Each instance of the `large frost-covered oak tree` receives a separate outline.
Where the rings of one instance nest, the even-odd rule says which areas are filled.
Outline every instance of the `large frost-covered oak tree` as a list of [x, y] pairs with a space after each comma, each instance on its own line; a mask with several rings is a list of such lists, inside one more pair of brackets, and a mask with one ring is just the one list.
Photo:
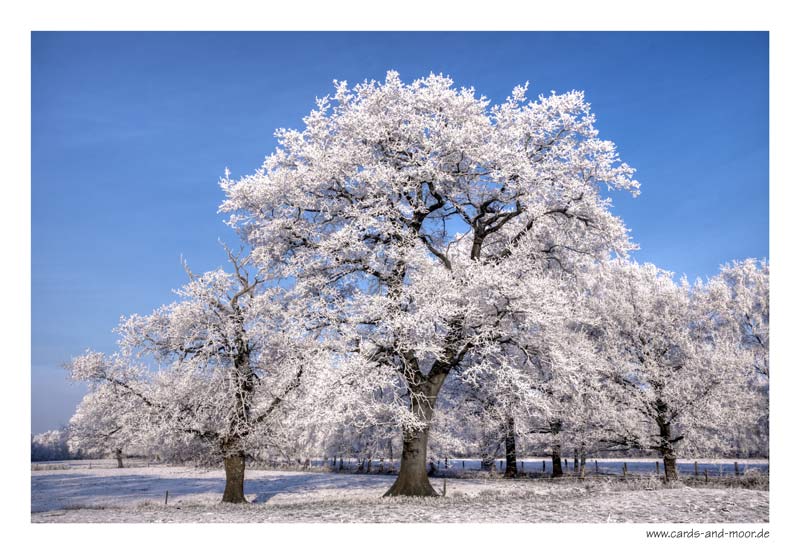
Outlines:
[[73, 379], [88, 381], [92, 386], [94, 398], [101, 394], [107, 407], [116, 398], [115, 420], [124, 426], [123, 413], [136, 415], [138, 432], [172, 440], [202, 440], [224, 464], [226, 479], [223, 502], [244, 502], [244, 476], [247, 450], [261, 445], [270, 435], [270, 427], [274, 419], [283, 417], [281, 410], [301, 386], [307, 360], [314, 360], [317, 341], [302, 330], [294, 331], [284, 315], [283, 289], [267, 288], [263, 279], [248, 272], [246, 259], [228, 252], [234, 272], [218, 270], [196, 275], [187, 269], [190, 282], [177, 291], [181, 300], [159, 308], [149, 315], [133, 315], [123, 319], [118, 328], [120, 351], [109, 356], [94, 351], [73, 359], [69, 366]]
[[434, 495], [425, 468], [428, 433], [437, 396], [448, 375], [476, 360], [490, 360], [513, 379], [513, 360], [503, 364], [501, 344], [509, 342], [520, 327], [529, 331], [557, 324], [564, 307], [557, 281], [549, 278], [550, 271], [571, 271], [586, 259], [624, 251], [631, 246], [622, 220], [612, 215], [601, 188], [638, 191], [632, 168], [619, 161], [614, 144], [598, 138], [593, 117], [582, 93], [553, 94], [528, 102], [525, 87], [516, 87], [510, 97], [496, 105], [467, 88], [455, 88], [450, 78], [435, 74], [406, 85], [395, 72], [388, 72], [384, 82], [363, 82], [350, 89], [346, 82], [335, 82], [336, 94], [318, 99], [302, 130], [278, 129], [279, 147], [255, 174], [236, 180], [226, 175], [221, 184], [227, 197], [222, 207], [253, 248], [252, 257], [267, 279], [284, 279], [307, 304], [310, 323], [326, 331], [321, 336], [360, 364], [362, 381], [392, 373], [397, 383], [397, 399], [407, 404], [406, 417], [402, 418], [403, 448], [399, 475], [388, 495]]

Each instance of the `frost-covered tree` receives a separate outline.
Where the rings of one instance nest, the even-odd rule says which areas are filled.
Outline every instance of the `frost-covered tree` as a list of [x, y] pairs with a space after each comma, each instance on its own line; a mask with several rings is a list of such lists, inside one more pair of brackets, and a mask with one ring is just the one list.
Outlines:
[[516, 477], [516, 432], [515, 417], [519, 407], [516, 395], [502, 386], [497, 379], [485, 375], [479, 380], [468, 380], [453, 378], [451, 386], [440, 393], [441, 406], [437, 409], [439, 413], [432, 429], [438, 449], [446, 454], [474, 454], [481, 460], [481, 470], [494, 471], [497, 457], [505, 454], [506, 462], [505, 477]]
[[62, 460], [69, 459], [71, 454], [68, 443], [68, 432], [64, 429], [48, 431], [31, 436], [31, 461], [41, 461]]
[[753, 374], [750, 381], [756, 393], [753, 398], [752, 410], [758, 413], [757, 427], [753, 428], [736, 429], [737, 435], [736, 445], [738, 450], [758, 453], [763, 456], [768, 450], [769, 424], [769, 264], [767, 260], [756, 260], [752, 258], [723, 265], [718, 275], [710, 279], [704, 291], [707, 300], [718, 313], [720, 318], [728, 324], [734, 340], [740, 340], [746, 356], [751, 360]]
[[303, 373], [315, 357], [316, 341], [300, 329], [293, 332], [283, 316], [285, 309], [282, 289], [266, 289], [264, 280], [247, 272], [247, 259], [228, 253], [234, 272], [219, 270], [197, 275], [188, 270], [189, 283], [177, 291], [180, 300], [160, 308], [147, 316], [133, 315], [123, 319], [118, 328], [120, 351], [108, 356], [93, 351], [74, 359], [70, 365], [73, 378], [88, 381], [105, 395], [115, 396], [128, 405], [137, 405], [143, 432], [176, 440], [198, 439], [210, 446], [216, 458], [223, 460], [226, 476], [223, 502], [244, 502], [244, 478], [246, 453], [269, 436], [269, 427], [289, 398], [300, 386]]
[[742, 351], [737, 341], [731, 341], [715, 307], [708, 303], [700, 282], [693, 290], [685, 280], [676, 284], [671, 274], [652, 265], [615, 260], [596, 267], [588, 301], [599, 321], [595, 338], [602, 344], [602, 352], [607, 357], [605, 385], [614, 400], [607, 406], [614, 411], [618, 422], [617, 444], [656, 451], [663, 457], [666, 479], [677, 479], [676, 461], [678, 449], [710, 435], [698, 431], [713, 426], [721, 433], [729, 423], [748, 417], [749, 393]]
[[143, 405], [140, 398], [133, 395], [119, 395], [112, 384], [104, 383], [95, 388], [84, 397], [70, 420], [68, 428], [70, 449], [93, 455], [113, 454], [119, 468], [123, 468], [123, 454], [134, 446], [142, 446], [147, 437], [142, 428]]
[[709, 282], [709, 301], [716, 304], [716, 308], [722, 316], [728, 319], [734, 331], [740, 333], [742, 343], [752, 354], [754, 371], [765, 377], [769, 377], [769, 263], [765, 260], [758, 261], [753, 258], [735, 262], [722, 266], [720, 273]]
[[[569, 446], [583, 469], [587, 451], [594, 448], [608, 422], [605, 412], [608, 399], [604, 393], [601, 378], [604, 361], [582, 326], [571, 319], [569, 324], [557, 330], [557, 334], [550, 338], [549, 344], [528, 345], [528, 363], [533, 366], [535, 388], [540, 394], [531, 398], [534, 404], [530, 406], [526, 426], [528, 432], [539, 436], [538, 442], [546, 446], [551, 455], [553, 478], [563, 475], [562, 460]], [[577, 301], [573, 306], [573, 317], [581, 316], [581, 305]]]
[[405, 85], [396, 72], [388, 72], [384, 82], [365, 82], [352, 87], [337, 81], [335, 95], [320, 98], [300, 130], [278, 129], [279, 147], [255, 174], [235, 180], [226, 175], [221, 184], [227, 196], [222, 208], [252, 247], [254, 260], [269, 279], [285, 278], [297, 296], [306, 296], [308, 318], [325, 331], [322, 338], [344, 344], [363, 381], [395, 379], [393, 400], [405, 403], [407, 412], [397, 420], [403, 431], [401, 470], [388, 495], [435, 495], [425, 473], [428, 433], [438, 393], [453, 369], [497, 353], [493, 349], [522, 325], [531, 330], [555, 323], [563, 311], [558, 287], [548, 276], [554, 270], [572, 271], [587, 259], [630, 248], [625, 226], [611, 213], [601, 188], [638, 191], [632, 168], [619, 161], [614, 144], [599, 138], [589, 106], [579, 91], [526, 100], [526, 87], [517, 87], [506, 101], [495, 105], [469, 88], [454, 88], [452, 79], [436, 74]]
[[[389, 444], [394, 439], [395, 428], [384, 425], [363, 425], [360, 420], [345, 421], [330, 429], [321, 442], [321, 449], [326, 460], [330, 459], [332, 469], [340, 469], [344, 459], [356, 458], [357, 463], [356, 468], [358, 472], [369, 472], [373, 470], [378, 462], [389, 458]], [[339, 465], [335, 465], [338, 457]]]

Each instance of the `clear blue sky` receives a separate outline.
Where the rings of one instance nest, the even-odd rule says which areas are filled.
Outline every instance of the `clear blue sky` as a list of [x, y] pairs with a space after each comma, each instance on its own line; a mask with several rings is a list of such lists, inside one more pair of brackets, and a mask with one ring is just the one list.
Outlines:
[[227, 165], [235, 176], [252, 173], [275, 146], [273, 132], [276, 127], [298, 127], [317, 97], [332, 92], [331, 80], [383, 79], [387, 69], [396, 69], [406, 82], [433, 72], [446, 74], [495, 101], [502, 101], [516, 84], [530, 81], [529, 95], [583, 89], [595, 112], [601, 137], [615, 141], [624, 160], [637, 169], [642, 193], [637, 200], [615, 195], [615, 212], [622, 216], [641, 249], [635, 257], [691, 277], [713, 275], [720, 264], [732, 259], [768, 256], [768, 33], [77, 33], [32, 34], [32, 433], [65, 425], [85, 390], [68, 382], [61, 364], [88, 348], [111, 351], [115, 345], [112, 330], [122, 314], [145, 313], [173, 299], [171, 290], [184, 282], [179, 256], [184, 255], [197, 272], [218, 267], [225, 260], [216, 240], [237, 241], [216, 210], [223, 197], [216, 183]]

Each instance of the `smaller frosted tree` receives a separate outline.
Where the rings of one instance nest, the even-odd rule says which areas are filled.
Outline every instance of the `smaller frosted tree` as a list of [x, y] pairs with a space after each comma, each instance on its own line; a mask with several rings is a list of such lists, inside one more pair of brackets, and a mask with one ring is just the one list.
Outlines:
[[87, 381], [111, 395], [123, 406], [137, 405], [140, 421], [147, 422], [147, 433], [173, 438], [189, 436], [209, 445], [217, 459], [224, 462], [226, 481], [223, 502], [244, 502], [244, 476], [247, 451], [259, 445], [287, 403], [288, 397], [300, 387], [303, 373], [315, 358], [316, 342], [303, 328], [292, 330], [287, 322], [287, 304], [282, 289], [266, 289], [263, 279], [248, 273], [247, 259], [228, 252], [233, 272], [218, 270], [196, 275], [187, 269], [189, 283], [177, 291], [180, 301], [161, 307], [148, 316], [135, 315], [123, 319], [118, 329], [120, 351], [110, 357], [93, 351], [73, 360], [70, 366], [73, 378]]
[[709, 303], [701, 282], [693, 290], [686, 281], [675, 283], [671, 274], [652, 265], [616, 260], [596, 267], [587, 301], [601, 322], [597, 338], [608, 361], [605, 383], [614, 399], [617, 411], [630, 417], [621, 419], [625, 426], [625, 433], [618, 434], [617, 444], [657, 451], [664, 459], [665, 475], [668, 480], [677, 478], [676, 458], [679, 446], [706, 437], [708, 433], [695, 432], [713, 427], [722, 432], [731, 421], [749, 418], [749, 394], [744, 361], [737, 341], [731, 341], [714, 305]]
[[105, 383], [98, 386], [84, 397], [70, 421], [68, 429], [70, 449], [84, 452], [90, 455], [100, 455], [113, 454], [119, 468], [123, 468], [123, 453], [135, 445], [141, 446], [146, 435], [141, 417], [144, 412], [141, 400], [133, 395], [119, 395], [114, 389], [114, 384]]
[[[579, 326], [573, 321], [567, 321], [564, 325], [551, 329], [546, 341], [533, 341], [526, 347], [527, 361], [534, 376], [534, 390], [539, 394], [530, 396], [529, 415], [523, 424], [536, 443], [550, 451], [553, 477], [563, 476], [562, 461], [567, 445], [572, 445], [575, 458], [585, 462], [586, 450], [594, 444], [602, 416], [602, 397], [599, 393], [598, 374], [602, 359], [598, 358], [594, 346]], [[577, 316], [581, 306], [576, 302], [573, 310]]]
[[474, 453], [481, 459], [481, 470], [494, 471], [496, 458], [505, 450], [508, 477], [516, 477], [516, 430], [514, 416], [518, 407], [496, 379], [489, 379], [479, 384], [475, 381], [459, 379], [454, 376], [452, 386], [440, 397], [441, 403], [438, 415], [432, 430], [432, 444], [438, 445], [436, 449], [446, 455]]
[[736, 261], [722, 266], [719, 274], [711, 279], [704, 291], [707, 301], [731, 334], [731, 341], [738, 341], [742, 350], [742, 357], [750, 362], [752, 371], [749, 381], [754, 391], [752, 411], [757, 413], [757, 427], [737, 429], [737, 450], [763, 454], [768, 451], [769, 418], [769, 263], [765, 260], [756, 260], [751, 258], [743, 261]]
[[[609, 436], [609, 430], [614, 428], [618, 414], [615, 408], [614, 399], [610, 398], [603, 382], [603, 377], [608, 371], [608, 363], [598, 351], [596, 343], [592, 339], [590, 329], [573, 321], [550, 350], [545, 362], [551, 367], [545, 374], [550, 378], [543, 380], [542, 387], [546, 393], [542, 398], [546, 404], [539, 412], [560, 423], [558, 437], [553, 437], [557, 444], [571, 447], [581, 475], [585, 476], [586, 455], [605, 446], [604, 440]], [[555, 455], [553, 461], [555, 472], [558, 462]], [[576, 305], [576, 317], [581, 307]]]
[[758, 261], [753, 258], [735, 262], [722, 266], [720, 273], [708, 283], [708, 300], [720, 314], [730, 324], [732, 331], [739, 334], [742, 344], [752, 355], [754, 371], [766, 378], [769, 376], [769, 263], [765, 260]]
[[[319, 447], [324, 454], [325, 459], [332, 458], [334, 469], [343, 466], [343, 458], [354, 458], [358, 461], [357, 472], [371, 472], [374, 464], [385, 458], [389, 458], [388, 444], [395, 438], [396, 433], [393, 427], [382, 425], [372, 425], [364, 426], [359, 419], [347, 422], [343, 422], [328, 430], [325, 434], [320, 436]], [[337, 457], [339, 461], [339, 466], [335, 465]]]
[[67, 439], [67, 432], [63, 429], [51, 430], [31, 436], [31, 461], [44, 461], [68, 459], [70, 455]]

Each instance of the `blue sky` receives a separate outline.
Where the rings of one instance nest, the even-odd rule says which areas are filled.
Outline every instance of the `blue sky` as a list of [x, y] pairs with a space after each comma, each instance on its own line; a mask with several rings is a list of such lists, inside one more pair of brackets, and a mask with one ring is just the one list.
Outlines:
[[596, 114], [601, 137], [617, 142], [622, 159], [637, 169], [642, 188], [638, 199], [614, 195], [615, 208], [642, 249], [635, 256], [691, 278], [713, 275], [726, 260], [769, 256], [768, 33], [555, 33], [32, 33], [32, 236], [32, 433], [64, 425], [85, 390], [68, 382], [61, 364], [86, 349], [114, 350], [113, 328], [122, 314], [145, 313], [173, 299], [171, 290], [183, 284], [182, 254], [196, 272], [216, 268], [225, 261], [216, 240], [237, 241], [217, 209], [223, 197], [216, 183], [228, 166], [235, 177], [253, 172], [275, 146], [273, 132], [276, 127], [298, 127], [317, 97], [332, 92], [331, 80], [383, 79], [387, 69], [397, 69], [405, 81], [439, 71], [495, 101], [502, 101], [515, 85], [530, 80], [529, 95], [583, 89]]

